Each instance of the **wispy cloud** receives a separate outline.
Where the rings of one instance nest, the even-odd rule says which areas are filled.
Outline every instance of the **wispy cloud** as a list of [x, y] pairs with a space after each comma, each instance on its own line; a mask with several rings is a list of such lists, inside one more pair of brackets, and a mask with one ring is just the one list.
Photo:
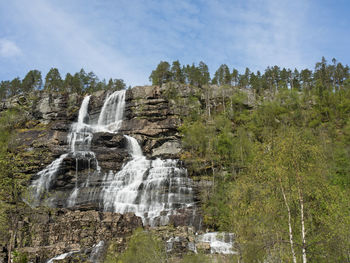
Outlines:
[[24, 76], [29, 69], [36, 68], [46, 73], [50, 67], [58, 67], [62, 73], [79, 71], [82, 67], [89, 71], [93, 71], [101, 78], [116, 77], [125, 79], [128, 84], [135, 85], [147, 84], [150, 73], [161, 59], [171, 61], [179, 59], [183, 63], [205, 61], [213, 74], [222, 62], [243, 71], [245, 67], [255, 70], [263, 70], [270, 65], [294, 68], [310, 67], [323, 55], [337, 58], [349, 64], [348, 46], [350, 42], [348, 31], [350, 20], [345, 11], [350, 5], [344, 0], [340, 6], [327, 4], [324, 0], [319, 1], [309, 0], [282, 1], [268, 0], [264, 1], [254, 0], [193, 0], [150, 0], [146, 1], [134, 0], [88, 0], [49, 0], [14, 0], [7, 3], [0, 3], [0, 37], [12, 41], [18, 49], [8, 48], [0, 54], [13, 54], [6, 61], [6, 65], [0, 63], [0, 77], [19, 75]]
[[219, 27], [217, 35], [221, 34], [226, 41], [223, 47], [227, 50], [226, 55], [237, 59], [232, 61], [240, 66], [248, 66], [254, 69], [262, 69], [269, 65], [276, 65], [292, 67], [299, 67], [305, 65], [304, 52], [301, 45], [304, 31], [307, 26], [305, 23], [305, 13], [307, 10], [307, 4], [300, 1], [296, 1], [297, 3], [292, 4], [285, 1], [275, 1], [271, 0], [265, 1], [248, 0], [244, 3], [232, 4], [225, 1], [219, 1], [211, 2], [210, 7], [214, 16], [219, 18]]
[[0, 38], [0, 56], [5, 57], [10, 57], [17, 56], [21, 54], [21, 49], [17, 46], [15, 42], [8, 40], [9, 39]]
[[85, 25], [80, 23], [73, 15], [63, 11], [59, 6], [43, 0], [35, 0], [31, 1], [16, 1], [15, 7], [22, 16], [24, 21], [30, 29], [32, 37], [39, 46], [29, 48], [33, 50], [28, 50], [28, 59], [33, 59], [33, 63], [44, 64], [42, 63], [52, 64], [45, 66], [68, 67], [62, 71], [74, 69], [78, 70], [83, 67], [88, 70], [92, 70], [100, 76], [105, 77], [120, 77], [125, 79], [130, 82], [141, 82], [142, 80], [138, 78], [139, 72], [135, 71], [126, 57], [117, 50], [108, 45], [89, 28]]

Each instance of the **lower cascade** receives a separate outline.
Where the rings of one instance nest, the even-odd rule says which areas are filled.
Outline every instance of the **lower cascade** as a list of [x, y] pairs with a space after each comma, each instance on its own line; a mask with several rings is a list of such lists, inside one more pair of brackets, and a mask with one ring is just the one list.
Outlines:
[[[79, 262], [86, 262], [97, 263], [101, 262], [101, 258], [102, 256], [105, 243], [104, 241], [100, 241], [99, 243], [95, 244], [92, 248], [88, 249], [80, 250], [76, 250], [61, 254], [54, 257], [48, 260], [46, 263], [53, 263], [58, 261], [65, 260], [71, 257], [77, 256], [77, 259], [73, 259], [74, 261], [79, 260]], [[89, 257], [85, 259], [84, 257], [79, 259], [79, 256], [83, 256], [85, 255], [89, 255]]]
[[205, 234], [197, 236], [197, 242], [199, 242], [208, 243], [210, 247], [210, 252], [213, 254], [217, 253], [220, 254], [237, 254], [237, 252], [233, 250], [234, 238], [234, 234], [232, 233], [218, 232], [210, 232]]
[[175, 214], [177, 209], [184, 209], [194, 206], [191, 182], [187, 175], [187, 170], [178, 166], [178, 161], [172, 159], [160, 160], [162, 159], [151, 160], [147, 160], [142, 151], [136, 139], [125, 135], [128, 142], [129, 152], [133, 159], [125, 164], [121, 171], [115, 174], [111, 173], [105, 175], [103, 182], [104, 186], [101, 195], [103, 202], [103, 207], [104, 211], [110, 211], [122, 213], [129, 212], [133, 212], [143, 219], [143, 223], [151, 226], [168, 224], [170, 216]]

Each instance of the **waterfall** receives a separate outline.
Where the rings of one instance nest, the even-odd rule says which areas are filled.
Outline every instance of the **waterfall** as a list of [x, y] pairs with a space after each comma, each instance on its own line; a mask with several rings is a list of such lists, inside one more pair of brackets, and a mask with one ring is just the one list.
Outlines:
[[[98, 162], [95, 156], [94, 152], [90, 151], [92, 138], [93, 138], [93, 133], [101, 131], [117, 132], [121, 125], [125, 106], [125, 90], [121, 90], [113, 93], [107, 97], [102, 107], [97, 125], [84, 123], [89, 120], [88, 107], [90, 96], [85, 97], [79, 111], [78, 122], [72, 125], [72, 131], [69, 136], [69, 142], [71, 146], [71, 151], [76, 159], [76, 163], [75, 186], [67, 201], [67, 206], [71, 207], [75, 206], [79, 193], [81, 187], [88, 187], [90, 174], [90, 164], [92, 158], [96, 163], [96, 169], [99, 174], [101, 168], [98, 166]], [[78, 169], [79, 171], [79, 159], [87, 160], [89, 173], [87, 179], [83, 185], [79, 187]]]
[[216, 232], [210, 232], [205, 234], [197, 236], [197, 241], [200, 242], [209, 243], [210, 247], [210, 251], [213, 255], [215, 253], [224, 254], [236, 254], [238, 253], [233, 250], [234, 239], [234, 235], [233, 233], [229, 233], [221, 232], [222, 233]]
[[44, 169], [37, 174], [39, 177], [38, 179], [33, 181], [30, 187], [30, 193], [33, 195], [28, 198], [33, 200], [29, 200], [31, 204], [35, 205], [35, 206], [39, 205], [44, 193], [49, 191], [53, 180], [55, 179], [60, 170], [62, 162], [70, 155], [75, 157], [76, 163], [76, 182], [75, 187], [68, 201], [69, 205], [70, 206], [74, 205], [75, 200], [78, 190], [78, 182], [77, 178], [79, 158], [84, 158], [89, 155], [95, 157], [94, 153], [89, 151], [91, 142], [93, 135], [92, 130], [87, 123], [89, 121], [88, 108], [90, 96], [86, 96], [83, 100], [79, 111], [78, 118], [78, 122], [72, 124], [70, 131], [67, 136], [67, 140], [71, 149], [69, 153], [62, 154], [59, 158], [55, 160]]
[[89, 261], [95, 263], [96, 263], [100, 262], [100, 258], [104, 248], [105, 243], [104, 241], [100, 241], [98, 244], [94, 245], [90, 254]]
[[85, 152], [85, 151], [89, 151], [93, 135], [93, 131], [91, 127], [88, 123], [89, 119], [88, 111], [88, 107], [90, 99], [90, 96], [86, 96], [83, 100], [83, 101], [80, 108], [78, 116], [78, 122], [72, 124], [70, 133], [68, 134], [67, 139], [70, 146], [70, 148], [71, 152], [75, 153], [80, 151]]
[[52, 181], [55, 179], [63, 161], [68, 155], [69, 154], [63, 154], [44, 169], [37, 174], [39, 178], [33, 181], [31, 185], [29, 191], [30, 195], [25, 201], [35, 206], [39, 205], [41, 196], [50, 189]]
[[72, 251], [58, 255], [48, 260], [46, 263], [53, 263], [59, 261], [64, 260], [68, 262], [74, 261], [74, 262], [78, 259], [69, 259], [69, 257], [83, 255], [89, 255], [89, 259], [86, 262], [98, 263], [101, 262], [101, 258], [102, 256], [105, 243], [104, 241], [100, 241], [99, 243], [95, 244], [92, 248]]
[[115, 174], [111, 172], [105, 175], [103, 182], [104, 186], [101, 193], [101, 198], [103, 201], [103, 207], [104, 211], [110, 211], [122, 213], [129, 212], [133, 212], [142, 218], [144, 224], [151, 225], [166, 225], [169, 221], [169, 216], [176, 213], [176, 209], [181, 209], [194, 206], [192, 188], [188, 186], [191, 185], [191, 180], [188, 178], [186, 169], [178, 168], [178, 161], [170, 159], [164, 160], [159, 159], [153, 160], [149, 160], [142, 154], [142, 150], [135, 138], [125, 135], [126, 139], [127, 137], [129, 153], [133, 158], [125, 164], [121, 170]]
[[[70, 149], [68, 153], [62, 155], [38, 174], [39, 178], [31, 184], [31, 188], [35, 189], [35, 198], [40, 202], [45, 191], [49, 192], [51, 184], [58, 174], [65, 159], [69, 158], [75, 162], [75, 172], [71, 173], [74, 185], [66, 199], [66, 203], [61, 205], [73, 208], [77, 204], [90, 203], [98, 204], [101, 210], [123, 213], [132, 212], [141, 217], [144, 223], [151, 226], [168, 224], [171, 216], [178, 215], [180, 210], [194, 207], [192, 181], [187, 174], [187, 170], [181, 167], [178, 160], [166, 159], [149, 160], [144, 155], [140, 146], [135, 138], [125, 135], [127, 142], [127, 148], [131, 159], [123, 165], [120, 171], [101, 171], [95, 154], [91, 149], [91, 144], [94, 133], [99, 132], [118, 132], [122, 124], [125, 106], [125, 90], [114, 92], [106, 97], [97, 122], [91, 123], [88, 108], [91, 96], [86, 96], [82, 102], [76, 122], [72, 124], [67, 139]], [[91, 185], [90, 178], [99, 178]]]
[[75, 253], [79, 253], [79, 251], [71, 251], [73, 252], [64, 253], [54, 257], [47, 261], [47, 263], [53, 263], [57, 261], [59, 261], [65, 259], [70, 256], [74, 254]]
[[125, 104], [125, 90], [121, 90], [113, 93], [109, 96], [107, 98], [105, 101], [100, 113], [97, 125], [98, 129], [105, 131], [116, 132], [120, 129], [122, 122], [124, 112]]

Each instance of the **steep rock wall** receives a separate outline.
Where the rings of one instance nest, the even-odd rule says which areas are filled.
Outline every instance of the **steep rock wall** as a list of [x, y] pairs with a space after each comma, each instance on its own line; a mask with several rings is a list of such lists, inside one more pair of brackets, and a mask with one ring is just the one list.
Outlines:
[[[181, 140], [178, 130], [183, 118], [192, 110], [198, 108], [204, 108], [206, 98], [198, 94], [198, 90], [182, 86], [171, 87], [143, 86], [133, 88], [126, 91], [126, 102], [124, 120], [118, 134], [105, 132], [95, 133], [92, 138], [91, 149], [95, 154], [102, 171], [119, 171], [125, 162], [131, 158], [127, 150], [126, 141], [123, 134], [130, 135], [136, 138], [147, 158], [153, 159], [157, 157], [177, 159], [181, 152]], [[79, 108], [83, 98], [82, 96], [62, 94], [48, 94], [44, 92], [38, 92], [33, 98], [20, 96], [11, 99], [0, 106], [0, 110], [18, 106], [25, 109], [27, 121], [24, 129], [19, 130], [17, 138], [18, 154], [25, 160], [21, 163], [23, 171], [31, 176], [31, 181], [37, 179], [37, 173], [43, 169], [61, 155], [69, 151], [67, 136], [70, 130], [72, 122], [77, 121]], [[42, 262], [46, 258], [74, 249], [88, 249], [99, 241], [95, 233], [101, 233], [109, 239], [109, 236], [118, 235], [118, 230], [128, 234], [135, 227], [140, 225], [140, 218], [134, 220], [132, 225], [128, 225], [128, 220], [117, 214], [108, 217], [117, 217], [111, 221], [118, 221], [120, 225], [124, 225], [126, 229], [120, 230], [114, 223], [101, 228], [101, 222], [108, 213], [97, 212], [100, 203], [98, 199], [77, 203], [72, 211], [58, 209], [55, 213], [56, 217], [43, 216], [43, 222], [51, 226], [50, 230], [38, 231], [40, 224], [30, 219], [22, 219], [23, 227], [32, 224], [29, 232], [24, 230], [29, 227], [24, 227], [17, 241], [17, 247], [30, 254], [31, 258], [38, 257], [37, 261]], [[96, 169], [96, 165], [77, 165], [76, 160], [68, 156], [63, 162], [62, 168], [51, 187], [50, 197], [55, 196], [54, 207], [64, 207], [67, 199], [74, 187], [77, 173], [79, 180], [84, 181], [90, 172], [87, 171]], [[92, 94], [88, 110], [92, 122], [97, 120], [107, 93], [100, 91]], [[190, 210], [180, 210], [179, 214], [170, 218], [170, 223], [174, 225], [187, 225], [193, 214]], [[200, 199], [199, 193], [201, 188], [210, 187], [210, 182], [201, 180], [194, 183], [194, 202], [198, 203]], [[212, 98], [209, 102], [212, 107], [220, 107], [222, 93], [213, 89]], [[90, 179], [91, 185], [98, 188], [101, 183], [101, 176], [94, 176]], [[88, 231], [80, 217], [91, 217], [88, 225], [94, 231]], [[196, 220], [191, 222], [200, 227], [200, 213], [196, 212]], [[76, 233], [77, 239], [70, 239], [71, 230]], [[66, 231], [59, 230], [64, 224], [69, 226]], [[87, 191], [80, 193], [82, 197], [91, 194]], [[39, 241], [27, 238], [34, 235]], [[51, 235], [56, 237], [55, 241], [49, 240]], [[80, 232], [73, 227], [83, 228]], [[200, 99], [191, 100], [195, 96]], [[174, 96], [174, 87], [177, 91]]]

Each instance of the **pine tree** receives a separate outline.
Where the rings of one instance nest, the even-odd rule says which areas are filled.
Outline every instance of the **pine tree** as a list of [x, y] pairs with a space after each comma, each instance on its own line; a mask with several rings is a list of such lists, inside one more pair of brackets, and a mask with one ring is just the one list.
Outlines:
[[64, 81], [63, 84], [64, 89], [70, 93], [73, 93], [73, 76], [69, 73], [67, 73]]
[[171, 80], [172, 76], [169, 63], [165, 61], [161, 61], [158, 65], [156, 69], [157, 70], [153, 70], [149, 78], [149, 79], [152, 83], [152, 85], [161, 85]]
[[9, 96], [13, 96], [21, 93], [22, 89], [22, 83], [19, 77], [17, 77], [13, 79], [10, 83]]
[[11, 87], [10, 81], [1, 81], [0, 84], [0, 100], [2, 100], [8, 97], [10, 90], [10, 85]]
[[78, 73], [75, 73], [72, 80], [72, 92], [75, 93], [82, 94], [83, 92], [83, 83], [81, 77], [82, 76]]
[[185, 82], [185, 78], [182, 68], [181, 70], [181, 65], [179, 61], [177, 60], [178, 61], [174, 61], [172, 64], [171, 70], [172, 80], [176, 82], [183, 83]]
[[22, 90], [27, 93], [32, 91], [41, 89], [42, 85], [42, 79], [41, 72], [37, 70], [32, 70], [28, 72], [22, 81]]
[[47, 74], [45, 78], [45, 82], [44, 89], [47, 91], [51, 92], [55, 92], [62, 91], [63, 86], [63, 82], [59, 72], [57, 68], [51, 68], [49, 72]]
[[209, 84], [210, 80], [210, 75], [208, 67], [205, 63], [201, 61], [199, 64], [198, 69], [198, 70], [200, 74], [199, 84], [200, 86], [207, 85]]

